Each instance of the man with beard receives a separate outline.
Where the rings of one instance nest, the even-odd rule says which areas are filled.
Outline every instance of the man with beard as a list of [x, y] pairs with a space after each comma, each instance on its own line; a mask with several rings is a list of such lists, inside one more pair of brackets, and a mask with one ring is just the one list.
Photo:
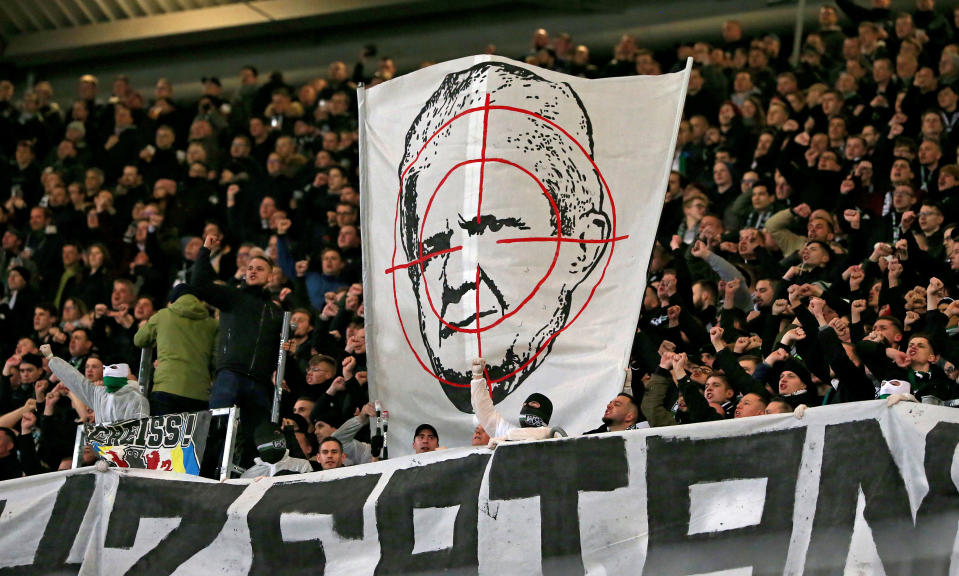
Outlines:
[[269, 419], [272, 406], [273, 388], [271, 380], [282, 327], [282, 310], [270, 297], [266, 290], [273, 264], [264, 254], [249, 258], [244, 286], [235, 288], [215, 284], [216, 275], [210, 264], [210, 253], [221, 243], [218, 237], [209, 234], [200, 250], [193, 270], [191, 283], [201, 299], [220, 309], [220, 329], [217, 348], [217, 371], [210, 400], [210, 408], [221, 408], [239, 405], [245, 421], [240, 429], [244, 431], [245, 461], [252, 461], [255, 451], [253, 432], [258, 424]]
[[632, 395], [622, 392], [608, 403], [602, 419], [603, 425], [593, 430], [586, 432], [586, 434], [593, 434], [607, 432], [616, 432], [650, 426], [645, 422], [639, 422], [641, 415], [639, 408], [636, 404]]

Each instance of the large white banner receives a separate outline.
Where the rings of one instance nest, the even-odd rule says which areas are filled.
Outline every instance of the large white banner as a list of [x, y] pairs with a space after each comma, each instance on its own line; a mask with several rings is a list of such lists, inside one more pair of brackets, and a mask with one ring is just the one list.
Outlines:
[[497, 57], [477, 56], [439, 64], [359, 92], [365, 309], [369, 372], [374, 394], [392, 414], [391, 450], [409, 454], [414, 428], [423, 421], [435, 425], [444, 445], [466, 444], [473, 429], [469, 388], [471, 359], [485, 357], [490, 394], [502, 414], [515, 420], [524, 399], [534, 391], [548, 395], [555, 409], [551, 423], [576, 432], [594, 427], [608, 400], [621, 390], [642, 299], [647, 263], [658, 223], [685, 92], [687, 73], [599, 80], [575, 78]]
[[485, 448], [453, 449], [333, 471], [270, 479], [215, 482], [191, 476], [142, 470], [68, 471], [0, 483], [0, 574], [163, 575], [294, 575], [451, 574], [738, 575], [949, 575], [959, 570], [956, 553], [959, 499], [956, 482], [959, 410], [911, 403], [888, 409], [883, 400], [810, 409], [802, 421], [786, 415], [501, 446], [492, 452]]

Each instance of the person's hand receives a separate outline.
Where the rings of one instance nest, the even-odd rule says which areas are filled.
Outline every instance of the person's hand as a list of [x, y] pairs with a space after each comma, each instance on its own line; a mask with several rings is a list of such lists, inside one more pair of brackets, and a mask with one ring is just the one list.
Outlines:
[[776, 316], [789, 315], [793, 314], [792, 309], [789, 303], [786, 299], [778, 299], [773, 302], [772, 307], [772, 314]]
[[694, 243], [689, 253], [694, 257], [702, 259], [706, 259], [711, 252], [703, 241], [697, 239]]
[[49, 331], [53, 340], [54, 341], [61, 344], [65, 342], [68, 338], [68, 334], [67, 334], [55, 326], [52, 326]]
[[720, 243], [719, 247], [721, 251], [729, 253], [734, 254], [738, 253], [738, 243], [730, 241], [724, 241]]
[[740, 336], [736, 341], [733, 346], [733, 351], [737, 354], [741, 354], [745, 352], [750, 346], [752, 342], [751, 337], [745, 336]]
[[677, 346], [672, 342], [667, 340], [663, 340], [660, 345], [656, 353], [661, 357], [666, 354], [674, 352]]
[[309, 266], [309, 260], [303, 259], [305, 260], [300, 260], [295, 263], [295, 273], [298, 278], [303, 278], [306, 274], [308, 270]]
[[804, 340], [806, 335], [802, 327], [798, 326], [791, 329], [784, 334], [781, 341], [784, 345], [789, 346], [793, 344], [794, 342]]
[[889, 262], [887, 271], [890, 285], [892, 287], [898, 286], [898, 281], [903, 271], [903, 267], [901, 262], [897, 259], [894, 259]]
[[234, 205], [236, 198], [240, 191], [240, 186], [237, 184], [231, 184], [227, 189], [227, 193], [228, 205]]
[[342, 362], [342, 368], [343, 376], [348, 380], [353, 378], [354, 376], [355, 369], [357, 365], [357, 359], [353, 356], [347, 356]]
[[764, 363], [765, 363], [771, 366], [779, 362], [783, 362], [789, 358], [789, 354], [788, 351], [782, 348], [776, 348], [764, 359]]
[[823, 317], [825, 305], [825, 301], [821, 298], [815, 297], [811, 298], [808, 304], [808, 308], [809, 312], [813, 314], [817, 319], [821, 319]]
[[673, 365], [672, 369], [675, 374], [685, 374], [685, 370], [688, 360], [688, 356], [684, 353], [679, 354], [673, 354]]
[[292, 223], [289, 218], [282, 218], [277, 221], [276, 231], [278, 235], [285, 235], [291, 229]]
[[724, 329], [719, 326], [714, 326], [709, 330], [709, 334], [710, 340], [717, 352], [725, 348], [726, 347], [726, 343], [723, 338], [724, 334]]
[[31, 398], [26, 399], [22, 409], [23, 412], [35, 412], [37, 403], [36, 399], [31, 397]]
[[[859, 230], [861, 223], [861, 214], [858, 210], [852, 209], [846, 209], [843, 214], [844, 219], [848, 222], [853, 230]], [[843, 182], [850, 182], [848, 180]]]
[[814, 284], [806, 283], [799, 286], [799, 293], [800, 297], [806, 298], [813, 297], [819, 297], [823, 295], [824, 290], [821, 286]]
[[667, 308], [667, 313], [668, 323], [670, 328], [674, 328], [679, 326], [679, 319], [681, 312], [681, 307], [677, 305], [672, 305]]
[[26, 435], [31, 434], [33, 429], [36, 425], [37, 421], [37, 417], [34, 411], [28, 411], [23, 414], [21, 418], [21, 434]]
[[376, 411], [374, 403], [370, 402], [363, 406], [360, 410], [360, 414], [369, 418], [376, 417]]
[[39, 350], [44, 358], [51, 359], [53, 356], [52, 347], [48, 344], [44, 344], [39, 347]]
[[904, 212], [901, 219], [900, 226], [903, 231], [908, 231], [917, 218], [916, 214], [913, 210], [909, 210]]
[[288, 297], [294, 292], [290, 287], [285, 287], [280, 290], [279, 297], [280, 302], [285, 302]]
[[336, 316], [339, 312], [339, 308], [336, 304], [332, 302], [328, 302], [324, 307], [321, 313], [321, 319], [328, 320]]
[[959, 300], [956, 300], [948, 305], [945, 311], [945, 313], [948, 317], [952, 317], [958, 315], [959, 315]]
[[106, 304], [99, 303], [95, 305], [94, 310], [94, 316], [96, 319], [100, 319], [107, 315], [108, 311]]
[[758, 318], [761, 314], [759, 310], [750, 310], [746, 317], [747, 323], [751, 323]]
[[861, 286], [865, 278], [865, 273], [860, 265], [857, 265], [850, 267], [848, 279], [849, 285], [851, 291], [857, 291]]
[[[794, 137], [794, 141], [798, 144], [802, 146], [809, 146], [810, 142], [810, 137], [809, 133], [805, 132], [800, 132]], [[798, 122], [797, 124], [797, 130], [798, 128]]]
[[828, 325], [834, 329], [841, 342], [850, 342], [849, 322], [844, 318], [836, 317], [829, 321]]
[[295, 353], [295, 344], [291, 338], [281, 343], [280, 349], [288, 352], [289, 353]]
[[874, 249], [872, 253], [869, 258], [871, 261], [876, 262], [888, 256], [891, 256], [893, 252], [892, 246], [890, 244], [879, 242], [874, 245]]
[[792, 280], [802, 272], [801, 266], [793, 265], [786, 272], [782, 277], [787, 280]]
[[[847, 195], [852, 192], [856, 189], [856, 183], [851, 177], [847, 177], [841, 182], [840, 187], [840, 194]], [[845, 210], [844, 216], [849, 222], [848, 213], [853, 212], [858, 214], [858, 211], [854, 210]], [[854, 229], [858, 229], [858, 224], [852, 226]]]
[[915, 403], [917, 400], [914, 395], [910, 394], [890, 394], [887, 398], [887, 407], [891, 408], [900, 402], [911, 402]]
[[485, 359], [477, 357], [473, 359], [471, 366], [471, 370], [473, 379], [476, 380], [484, 378], [485, 364]]
[[665, 352], [661, 354], [660, 359], [659, 367], [667, 370], [671, 370], [673, 366], [673, 362], [675, 355], [673, 352]]
[[910, 311], [906, 311], [904, 319], [903, 324], [905, 328], [910, 328], [915, 322], [919, 320], [919, 314], [911, 309]]
[[944, 285], [942, 281], [935, 277], [930, 278], [930, 279], [926, 289], [927, 296], [937, 296], [941, 297], [944, 289]]
[[790, 306], [794, 309], [800, 308], [801, 303], [801, 299], [802, 295], [801, 290], [799, 285], [793, 284], [787, 290], [788, 297]]
[[221, 240], [214, 234], [210, 234], [205, 237], [203, 246], [213, 252], [217, 250], [221, 244]]
[[672, 235], [670, 243], [670, 249], [673, 251], [679, 249], [682, 244], [682, 238], [677, 235]]
[[819, 153], [816, 149], [810, 148], [805, 151], [804, 156], [808, 167], [814, 167], [818, 161]]
[[893, 140], [899, 136], [904, 132], [904, 125], [900, 123], [892, 123], [888, 135], [889, 140]]
[[345, 390], [346, 388], [346, 379], [341, 376], [337, 376], [332, 382], [327, 392], [330, 395], [334, 395]]
[[[799, 126], [798, 122], [794, 119], [789, 119], [783, 123], [782, 128], [783, 132], [795, 132], [799, 130]], [[808, 134], [805, 135], [808, 137]]]
[[891, 348], [886, 348], [886, 356], [891, 359], [898, 367], [903, 368], [909, 367], [911, 362], [909, 357], [905, 352]]
[[735, 278], [726, 282], [724, 288], [725, 297], [728, 299], [734, 298], [736, 291], [740, 288], [741, 282], [739, 278]]
[[867, 303], [865, 299], [856, 299], [851, 304], [851, 315], [854, 323], [858, 323], [861, 315], [866, 309]]
[[804, 404], [800, 404], [794, 409], [793, 414], [796, 419], [802, 420], [808, 407]]

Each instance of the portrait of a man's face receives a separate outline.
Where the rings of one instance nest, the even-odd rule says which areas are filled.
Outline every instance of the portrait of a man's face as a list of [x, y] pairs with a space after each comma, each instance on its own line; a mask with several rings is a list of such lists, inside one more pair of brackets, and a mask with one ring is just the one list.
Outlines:
[[598, 280], [586, 282], [609, 252], [612, 230], [602, 175], [593, 161], [592, 129], [588, 115], [576, 93], [565, 83], [549, 81], [528, 70], [505, 63], [489, 62], [447, 76], [416, 117], [407, 133], [404, 157], [398, 169], [400, 188], [397, 219], [398, 249], [393, 261], [410, 280], [395, 285], [411, 286], [419, 316], [401, 318], [413, 351], [459, 410], [470, 413], [469, 383], [471, 359], [480, 355], [487, 360], [487, 379], [495, 403], [505, 398], [545, 361], [557, 337], [579, 314]]

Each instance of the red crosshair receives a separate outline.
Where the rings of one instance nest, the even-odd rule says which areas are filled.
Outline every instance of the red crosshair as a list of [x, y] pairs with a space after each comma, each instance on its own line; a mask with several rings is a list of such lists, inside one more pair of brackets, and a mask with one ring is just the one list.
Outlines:
[[[553, 121], [531, 111], [509, 106], [491, 105], [488, 93], [482, 107], [468, 109], [458, 114], [443, 124], [427, 139], [414, 158], [404, 169], [401, 177], [394, 227], [393, 265], [384, 272], [393, 276], [394, 300], [399, 321], [406, 341], [417, 360], [424, 369], [442, 383], [456, 387], [468, 387], [468, 385], [449, 381], [435, 374], [422, 360], [410, 341], [403, 322], [396, 293], [396, 281], [395, 272], [413, 266], [419, 266], [430, 308], [439, 321], [457, 333], [476, 333], [478, 354], [482, 356], [482, 333], [496, 326], [520, 310], [536, 293], [555, 268], [562, 243], [593, 244], [608, 244], [612, 245], [601, 275], [582, 307], [574, 317], [548, 337], [532, 357], [514, 371], [495, 380], [491, 380], [487, 370], [486, 377], [491, 394], [493, 384], [507, 379], [524, 369], [550, 344], [555, 337], [575, 321], [586, 307], [604, 277], [616, 242], [626, 239], [628, 235], [616, 237], [615, 206], [604, 177], [588, 152], [574, 137]], [[486, 163], [498, 163], [510, 166], [523, 172], [537, 184], [549, 202], [556, 221], [556, 236], [499, 239], [496, 244], [547, 242], [555, 243], [556, 247], [550, 267], [530, 293], [515, 309], [487, 326], [482, 326], [480, 320], [480, 266], [477, 261], [475, 276], [475, 329], [452, 325], [443, 318], [433, 303], [422, 265], [430, 259], [462, 250], [463, 246], [456, 246], [424, 254], [422, 240], [426, 222], [435, 197], [452, 173], [466, 165], [479, 164], [480, 168], [477, 210], [477, 224], [481, 220]], [[531, 116], [548, 124], [559, 131], [577, 146], [591, 164], [602, 183], [605, 192], [610, 202], [612, 226], [612, 237], [608, 239], [580, 239], [563, 237], [561, 231], [561, 215], [553, 196], [538, 178], [524, 167], [502, 158], [487, 158], [486, 151], [490, 110], [501, 110]], [[398, 220], [404, 182], [407, 173], [416, 163], [422, 153], [434, 138], [455, 121], [467, 115], [483, 111], [483, 131], [480, 158], [463, 161], [452, 167], [444, 176], [436, 187], [427, 205], [419, 232], [418, 257], [412, 261], [396, 264]]]

